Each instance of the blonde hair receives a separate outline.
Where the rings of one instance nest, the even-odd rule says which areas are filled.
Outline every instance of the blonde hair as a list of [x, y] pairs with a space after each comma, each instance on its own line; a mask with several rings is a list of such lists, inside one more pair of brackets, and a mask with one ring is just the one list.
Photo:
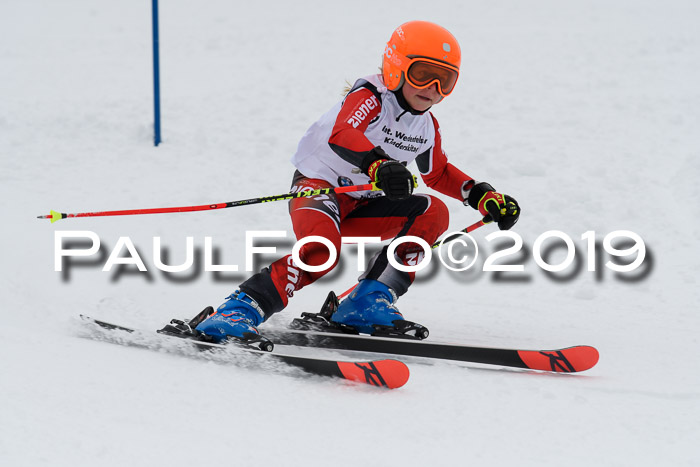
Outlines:
[[[350, 92], [353, 86], [346, 78], [345, 82], [345, 86], [342, 89], [342, 95], [345, 96]], [[379, 74], [383, 76], [383, 67], [381, 66], [377, 69], [379, 70]]]

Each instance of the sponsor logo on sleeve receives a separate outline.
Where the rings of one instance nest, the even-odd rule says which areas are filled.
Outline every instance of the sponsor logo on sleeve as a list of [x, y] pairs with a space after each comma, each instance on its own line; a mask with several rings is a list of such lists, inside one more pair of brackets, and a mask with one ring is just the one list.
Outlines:
[[379, 102], [376, 96], [373, 95], [365, 100], [355, 111], [348, 120], [347, 123], [353, 126], [353, 128], [357, 128], [367, 117], [371, 112], [373, 110], [379, 106]]

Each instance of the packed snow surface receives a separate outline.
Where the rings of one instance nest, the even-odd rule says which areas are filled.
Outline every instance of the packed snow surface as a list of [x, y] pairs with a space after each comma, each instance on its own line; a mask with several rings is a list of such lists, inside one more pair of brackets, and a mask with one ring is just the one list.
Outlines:
[[[171, 0], [160, 5], [163, 144], [154, 148], [150, 2], [35, 1], [5, 0], [0, 13], [0, 203], [2, 210], [2, 324], [0, 330], [0, 464], [7, 466], [300, 465], [577, 465], [700, 465], [700, 395], [697, 231], [700, 217], [700, 3], [691, 0], [475, 1], [244, 2]], [[497, 228], [489, 225], [473, 233], [482, 248], [476, 266], [466, 273], [452, 272], [435, 260], [398, 304], [405, 317], [429, 326], [432, 340], [487, 346], [548, 349], [586, 343], [600, 349], [600, 364], [581, 375], [556, 375], [464, 364], [407, 360], [412, 376], [405, 387], [392, 391], [284, 371], [264, 371], [214, 358], [192, 358], [162, 349], [151, 350], [106, 343], [77, 319], [81, 313], [144, 329], [155, 329], [174, 317], [190, 317], [207, 305], [217, 305], [246, 278], [245, 231], [287, 231], [275, 254], [257, 255], [256, 268], [289, 251], [294, 240], [285, 202], [198, 213], [68, 219], [53, 223], [35, 218], [50, 211], [77, 212], [207, 204], [287, 192], [293, 169], [288, 161], [306, 128], [341, 97], [345, 82], [376, 72], [385, 43], [395, 26], [412, 19], [426, 19], [448, 27], [462, 43], [462, 72], [455, 92], [434, 108], [449, 159], [468, 174], [516, 197], [523, 214], [513, 231], [523, 239], [523, 249], [499, 261], [525, 265], [523, 272], [482, 272], [485, 257], [513, 243], [485, 240]], [[303, 311], [317, 311], [328, 290], [345, 291], [357, 278], [357, 250], [348, 246], [336, 273], [296, 294], [289, 308], [264, 326], [283, 326]], [[606, 267], [605, 236], [619, 230], [637, 233], [647, 248], [643, 264], [633, 272], [617, 273]], [[534, 261], [536, 239], [552, 229], [570, 237], [576, 248], [574, 264], [562, 272], [547, 273]], [[55, 233], [92, 232], [101, 239], [99, 254], [67, 261], [61, 273], [55, 270]], [[101, 271], [123, 236], [133, 243], [147, 271], [132, 265]], [[184, 264], [190, 236], [198, 259], [186, 272], [166, 274], [155, 266], [153, 237], [160, 237], [165, 265]], [[450, 230], [459, 230], [479, 219], [473, 210], [443, 196], [451, 212]], [[216, 264], [239, 265], [239, 272], [203, 272], [204, 239], [211, 236]], [[554, 265], [565, 260], [564, 240], [553, 238], [547, 261]], [[598, 256], [594, 271], [588, 271], [589, 252]], [[125, 245], [117, 255], [130, 256]], [[637, 253], [616, 262], [629, 263]]]

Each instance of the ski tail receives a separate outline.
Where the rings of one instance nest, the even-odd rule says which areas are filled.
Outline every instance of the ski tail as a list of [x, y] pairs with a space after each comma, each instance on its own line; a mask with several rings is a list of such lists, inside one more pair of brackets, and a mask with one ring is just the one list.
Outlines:
[[526, 367], [531, 369], [556, 372], [563, 372], [567, 373], [584, 371], [589, 369], [596, 365], [599, 359], [599, 354], [596, 348], [589, 346], [575, 346], [564, 349], [548, 351], [530, 351], [522, 350], [518, 351], [518, 355]]

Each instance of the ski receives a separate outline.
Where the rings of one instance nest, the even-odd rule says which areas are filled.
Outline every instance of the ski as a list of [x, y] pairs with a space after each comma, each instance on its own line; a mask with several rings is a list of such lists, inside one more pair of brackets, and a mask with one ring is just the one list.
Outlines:
[[555, 350], [524, 350], [501, 348], [479, 347], [456, 344], [427, 342], [413, 338], [383, 337], [345, 333], [336, 331], [320, 331], [300, 329], [268, 330], [263, 331], [265, 336], [280, 345], [292, 345], [378, 353], [458, 361], [554, 372], [569, 373], [585, 371], [595, 366], [599, 358], [599, 353], [594, 347], [581, 345]]
[[[242, 352], [258, 355], [264, 358], [273, 359], [303, 370], [307, 373], [320, 376], [341, 378], [346, 380], [364, 383], [374, 386], [394, 389], [403, 386], [408, 380], [410, 375], [408, 367], [402, 362], [391, 359], [356, 361], [342, 361], [269, 352], [250, 347], [238, 346]], [[110, 331], [119, 331], [134, 334], [141, 332], [135, 329], [92, 318], [81, 314], [80, 318], [84, 321], [88, 322]], [[190, 343], [197, 349], [210, 351], [231, 347], [228, 345], [183, 338], [167, 334], [158, 334], [166, 338], [177, 339]]]

